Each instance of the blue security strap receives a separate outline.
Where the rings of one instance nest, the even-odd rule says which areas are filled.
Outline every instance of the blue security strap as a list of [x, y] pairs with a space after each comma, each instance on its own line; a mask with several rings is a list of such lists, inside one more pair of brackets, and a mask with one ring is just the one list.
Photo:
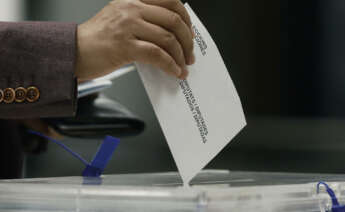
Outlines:
[[82, 173], [82, 176], [87, 177], [100, 177], [108, 163], [111, 158], [113, 153], [117, 147], [120, 141], [119, 139], [110, 136], [106, 136], [103, 141], [91, 163], [89, 163], [83, 158], [81, 156], [59, 141], [49, 137], [39, 132], [34, 131], [32, 130], [28, 130], [29, 133], [42, 137], [48, 140], [53, 142], [61, 147], [83, 163], [86, 167]]
[[331, 197], [332, 205], [332, 210], [330, 211], [335, 212], [345, 212], [345, 205], [340, 205], [336, 196], [333, 190], [324, 182], [319, 182], [317, 185], [317, 193], [319, 193], [319, 191], [320, 185], [321, 185], [325, 186], [326, 190], [326, 191], [329, 195]]
[[113, 153], [117, 147], [119, 143], [119, 139], [110, 136], [106, 136], [91, 163], [87, 165], [84, 171], [83, 172], [83, 176], [94, 177], [100, 176], [111, 158]]

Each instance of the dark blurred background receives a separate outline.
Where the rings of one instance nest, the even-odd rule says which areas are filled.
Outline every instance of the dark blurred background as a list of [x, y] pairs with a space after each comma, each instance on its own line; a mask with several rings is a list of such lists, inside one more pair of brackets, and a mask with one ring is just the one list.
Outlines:
[[[291, 0], [229, 0], [215, 1], [189, 0], [190, 4], [211, 33], [220, 50], [241, 98], [248, 121], [248, 126], [206, 167], [220, 169], [262, 171], [345, 173], [345, 100], [345, 27], [345, 3], [341, 0], [307, 0], [303, 1]], [[117, 100], [144, 119], [147, 125], [145, 132], [138, 136], [124, 138], [105, 173], [126, 173], [175, 171], [176, 167], [137, 73], [133, 72], [113, 81], [114, 87], [104, 93], [108, 96]], [[84, 22], [107, 4], [108, 0], [28, 0], [23, 3], [22, 18], [26, 20]], [[80, 175], [83, 168], [80, 163], [54, 144], [49, 144], [47, 152], [40, 155], [29, 155], [26, 160], [26, 177], [41, 177], [75, 175]], [[67, 138], [64, 142], [87, 158], [91, 158], [100, 142], [99, 140], [71, 139]]]

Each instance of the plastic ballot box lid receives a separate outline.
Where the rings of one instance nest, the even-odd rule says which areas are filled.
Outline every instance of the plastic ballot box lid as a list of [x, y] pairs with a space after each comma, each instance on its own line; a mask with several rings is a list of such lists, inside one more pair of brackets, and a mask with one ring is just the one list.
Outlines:
[[216, 170], [202, 171], [191, 183], [191, 187], [184, 187], [178, 173], [127, 174], [119, 175], [105, 175], [99, 178], [68, 177], [13, 180], [6, 180], [0, 181], [0, 212], [30, 212], [35, 211], [46, 212], [79, 212], [83, 211], [104, 212], [111, 211], [122, 212], [157, 212], [168, 212], [172, 211], [191, 212], [209, 212], [249, 211], [264, 212], [277, 211], [281, 212], [290, 211], [329, 211], [332, 206], [332, 200], [326, 192], [326, 188], [322, 187], [317, 192], [317, 184], [321, 181], [326, 182], [333, 191], [340, 203], [345, 203], [345, 175], [299, 174], [273, 173], [237, 172]]

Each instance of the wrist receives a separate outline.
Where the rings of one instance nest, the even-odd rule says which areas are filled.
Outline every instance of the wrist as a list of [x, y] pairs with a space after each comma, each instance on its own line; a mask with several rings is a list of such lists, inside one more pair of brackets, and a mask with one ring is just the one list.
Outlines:
[[82, 52], [86, 51], [84, 49], [84, 41], [82, 25], [78, 25], [77, 29], [77, 33], [76, 40], [77, 38], [76, 55], [75, 74], [78, 79], [78, 81], [82, 81], [86, 80], [87, 77], [86, 68], [84, 64], [84, 53]]
[[80, 82], [81, 81], [90, 80], [99, 77], [103, 76], [108, 73], [114, 70], [113, 64], [109, 62], [109, 52], [106, 50], [109, 49], [109, 44], [100, 38], [99, 37], [93, 28], [90, 28], [90, 25], [87, 21], [86, 23], [79, 25], [77, 31], [77, 48], [76, 71], [76, 76]]

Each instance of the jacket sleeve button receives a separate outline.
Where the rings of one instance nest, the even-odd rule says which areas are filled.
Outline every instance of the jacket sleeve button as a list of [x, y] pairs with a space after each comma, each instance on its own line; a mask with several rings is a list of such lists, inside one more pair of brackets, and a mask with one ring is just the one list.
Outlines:
[[15, 101], [20, 103], [21, 102], [25, 101], [26, 97], [27, 90], [26, 89], [22, 87], [19, 87], [15, 89]]
[[15, 99], [15, 92], [13, 88], [7, 88], [2, 92], [4, 92], [4, 96], [3, 99], [4, 97], [3, 101], [8, 104], [8, 103], [12, 103]]
[[2, 89], [0, 89], [0, 104], [4, 99], [4, 93]]
[[27, 88], [26, 99], [29, 102], [34, 102], [38, 100], [40, 96], [40, 93], [38, 88], [34, 86], [29, 87]]

